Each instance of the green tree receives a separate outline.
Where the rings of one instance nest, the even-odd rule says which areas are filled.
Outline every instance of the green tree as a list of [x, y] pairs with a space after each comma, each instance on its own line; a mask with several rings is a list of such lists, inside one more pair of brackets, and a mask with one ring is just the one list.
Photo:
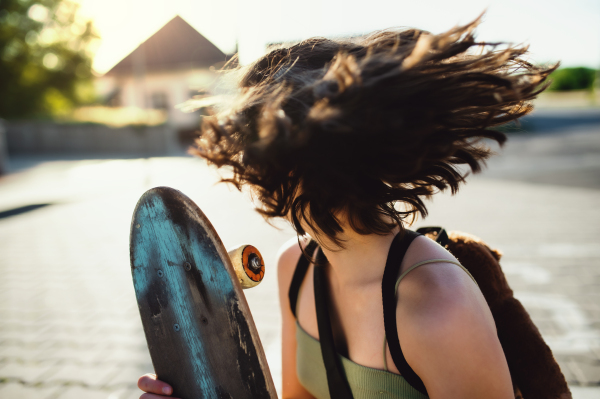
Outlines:
[[597, 72], [595, 69], [583, 67], [573, 67], [571, 68], [562, 68], [554, 71], [550, 76], [552, 83], [548, 90], [563, 91], [593, 89], [595, 79]]
[[97, 38], [91, 21], [83, 20], [78, 12], [79, 5], [70, 0], [0, 0], [0, 118], [10, 119], [54, 115], [69, 110], [73, 105], [88, 101], [93, 94], [91, 87], [92, 72], [91, 67], [92, 47]]

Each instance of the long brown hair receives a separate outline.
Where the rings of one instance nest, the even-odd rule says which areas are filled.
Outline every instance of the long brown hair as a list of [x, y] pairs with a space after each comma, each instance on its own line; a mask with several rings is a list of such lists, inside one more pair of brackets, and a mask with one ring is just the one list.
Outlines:
[[547, 77], [557, 66], [536, 66], [524, 59], [528, 47], [476, 42], [474, 34], [478, 20], [437, 35], [415, 29], [378, 31], [363, 37], [340, 40], [314, 38], [273, 50], [249, 66], [236, 70], [239, 75], [237, 100], [224, 112], [204, 119], [200, 137], [193, 152], [217, 166], [231, 166], [234, 176], [222, 180], [241, 186], [250, 186], [260, 202], [258, 211], [267, 217], [291, 216], [295, 230], [303, 235], [302, 221], [337, 244], [342, 244], [337, 235], [343, 230], [337, 215], [342, 211], [352, 229], [361, 234], [387, 234], [407, 218], [428, 214], [424, 201], [436, 192], [449, 189], [455, 194], [469, 172], [460, 165], [467, 165], [471, 171], [478, 172], [491, 153], [486, 138], [502, 145], [507, 137], [495, 127], [517, 119], [533, 110], [530, 101], [548, 86]]

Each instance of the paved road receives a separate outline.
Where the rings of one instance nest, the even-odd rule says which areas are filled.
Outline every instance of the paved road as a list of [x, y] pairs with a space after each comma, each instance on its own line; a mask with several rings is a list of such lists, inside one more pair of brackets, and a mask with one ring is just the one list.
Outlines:
[[[128, 250], [129, 221], [136, 201], [146, 189], [160, 185], [175, 186], [197, 202], [217, 228], [227, 247], [246, 241], [258, 244], [272, 266], [277, 248], [294, 234], [285, 224], [279, 230], [266, 224], [253, 210], [245, 196], [222, 185], [215, 185], [216, 174], [199, 160], [188, 158], [65, 160], [20, 157], [11, 160], [16, 172], [0, 179], [0, 385], [0, 398], [66, 399], [71, 398], [131, 399], [140, 396], [134, 382], [140, 374], [152, 371], [130, 281]], [[577, 399], [600, 398], [600, 221], [600, 185], [597, 180], [600, 167], [600, 136], [597, 124], [544, 134], [521, 135], [511, 139], [502, 157], [490, 163], [490, 170], [473, 178], [457, 197], [441, 196], [432, 203], [430, 217], [418, 224], [439, 224], [478, 235], [505, 252], [503, 267], [519, 299], [524, 303], [556, 355]], [[268, 269], [264, 284], [246, 292], [276, 381], [280, 382], [279, 313], [274, 269]]]

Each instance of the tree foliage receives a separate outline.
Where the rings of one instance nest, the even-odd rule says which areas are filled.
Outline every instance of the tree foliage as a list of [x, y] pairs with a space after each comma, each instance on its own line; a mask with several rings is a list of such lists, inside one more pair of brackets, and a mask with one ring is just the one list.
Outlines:
[[575, 67], [571, 68], [562, 68], [555, 71], [549, 76], [552, 83], [549, 89], [557, 91], [582, 90], [586, 89], [590, 90], [593, 88], [596, 76], [598, 72], [595, 69], [583, 67]]
[[0, 0], [0, 94], [0, 117], [9, 119], [53, 115], [67, 110], [76, 104], [82, 103], [92, 95], [91, 86], [91, 49], [97, 37], [90, 21], [83, 20], [78, 12], [79, 5], [70, 0]]

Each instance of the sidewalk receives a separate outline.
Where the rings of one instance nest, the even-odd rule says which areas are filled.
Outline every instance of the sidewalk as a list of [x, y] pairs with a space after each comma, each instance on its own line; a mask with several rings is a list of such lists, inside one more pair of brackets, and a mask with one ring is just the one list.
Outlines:
[[[137, 200], [146, 189], [160, 185], [176, 186], [196, 201], [218, 229], [227, 247], [249, 240], [259, 246], [269, 265], [273, 265], [278, 247], [293, 235], [289, 229], [279, 231], [267, 225], [240, 193], [230, 190], [224, 185], [214, 185], [215, 175], [198, 160], [185, 158], [163, 159], [59, 161], [44, 163], [3, 178], [0, 182], [0, 290], [0, 398], [108, 398], [115, 399], [140, 397], [135, 383], [141, 374], [153, 371], [147, 350], [131, 281], [128, 248], [129, 223]], [[279, 313], [274, 269], [268, 269], [263, 286], [247, 292], [265, 348], [271, 359], [278, 357]], [[277, 361], [271, 360], [275, 373]]]
[[[152, 370], [132, 288], [128, 252], [128, 239], [130, 218], [137, 200], [144, 191], [154, 186], [165, 185], [177, 188], [196, 201], [213, 223], [227, 247], [244, 242], [255, 243], [265, 256], [268, 267], [265, 281], [258, 287], [246, 292], [276, 383], [280, 386], [280, 322], [274, 261], [278, 246], [295, 235], [288, 226], [279, 231], [265, 223], [242, 194], [224, 185], [215, 185], [215, 172], [207, 168], [202, 161], [189, 158], [157, 158], [153, 159], [49, 161], [35, 165], [35, 159], [22, 160], [21, 171], [0, 179], [0, 334], [0, 398], [70, 399], [130, 399], [139, 397], [140, 392], [135, 385], [139, 376]], [[575, 399], [600, 398], [600, 196], [600, 189], [582, 188], [508, 180], [492, 173], [472, 179], [457, 197], [441, 196], [432, 204], [430, 217], [418, 225], [442, 225], [451, 230], [462, 230], [479, 236], [505, 253], [502, 264], [517, 297], [523, 302], [552, 349], [573, 390]]]

